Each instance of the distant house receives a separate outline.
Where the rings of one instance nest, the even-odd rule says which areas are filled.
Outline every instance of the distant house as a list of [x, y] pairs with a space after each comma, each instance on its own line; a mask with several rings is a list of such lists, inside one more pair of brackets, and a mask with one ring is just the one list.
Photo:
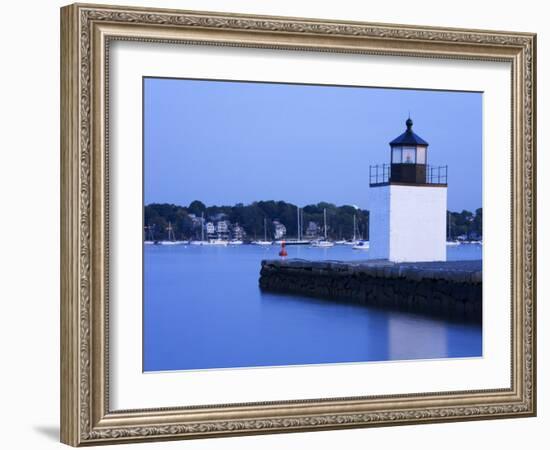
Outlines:
[[238, 240], [242, 240], [244, 239], [246, 234], [243, 228], [237, 222], [232, 228], [233, 239]]
[[227, 233], [229, 229], [229, 225], [228, 221], [223, 220], [218, 222], [216, 228], [218, 233]]
[[206, 225], [206, 232], [209, 238], [213, 237], [215, 235], [216, 229], [216, 228], [213, 222], [207, 222]]
[[306, 229], [306, 237], [309, 238], [317, 238], [319, 235], [321, 228], [316, 222], [311, 221], [310, 220]]
[[199, 228], [203, 226], [205, 221], [206, 220], [202, 217], [198, 217], [194, 214], [189, 214], [189, 218], [190, 218], [192, 222], [192, 226], [195, 228]]
[[218, 238], [223, 239], [227, 239], [229, 234], [229, 221], [226, 220], [222, 220], [217, 223], [216, 227], [217, 235], [218, 233]]
[[275, 220], [271, 223], [273, 223], [274, 232], [274, 236], [275, 240], [277, 240], [281, 239], [285, 236], [287, 231], [285, 225], [284, 225], [277, 220]]

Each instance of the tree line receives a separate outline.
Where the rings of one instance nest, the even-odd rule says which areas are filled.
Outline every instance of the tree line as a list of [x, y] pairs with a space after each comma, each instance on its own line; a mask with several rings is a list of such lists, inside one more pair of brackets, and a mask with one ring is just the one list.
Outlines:
[[477, 240], [482, 239], [483, 232], [482, 227], [482, 208], [478, 208], [473, 213], [466, 210], [459, 212], [448, 212], [447, 223], [448, 237], [452, 240], [460, 239]]
[[[204, 217], [205, 222], [223, 220], [229, 221], [231, 225], [240, 225], [244, 230], [249, 240], [264, 238], [264, 218], [266, 226], [266, 232], [268, 239], [273, 236], [274, 228], [273, 221], [277, 220], [286, 227], [288, 237], [296, 237], [298, 233], [298, 222], [297, 205], [281, 201], [259, 201], [246, 205], [239, 203], [233, 206], [207, 206], [196, 199], [187, 206], [154, 203], [146, 205], [144, 209], [144, 225], [148, 233], [148, 237], [157, 240], [166, 239], [168, 224], [173, 228], [176, 239], [200, 239], [201, 231], [200, 218]], [[356, 226], [356, 237], [368, 238], [368, 230], [369, 212], [350, 205], [337, 206], [326, 202], [304, 206], [301, 210], [302, 235], [305, 235], [309, 222], [314, 222], [322, 228], [324, 211], [326, 208], [327, 220], [327, 236], [332, 239], [351, 239], [353, 235], [354, 215]]]
[[[281, 201], [258, 201], [247, 205], [240, 203], [233, 206], [208, 206], [196, 199], [187, 206], [163, 203], [154, 203], [146, 205], [144, 209], [144, 225], [150, 238], [157, 240], [167, 239], [167, 229], [170, 224], [177, 239], [201, 239], [201, 218], [204, 217], [204, 222], [226, 220], [232, 225], [240, 224], [249, 240], [264, 238], [264, 218], [266, 225], [266, 233], [270, 239], [274, 231], [273, 221], [277, 220], [287, 228], [287, 237], [297, 237], [298, 228], [297, 205]], [[353, 225], [355, 215], [355, 238], [360, 239], [369, 239], [369, 211], [357, 208], [351, 205], [337, 206], [331, 203], [322, 202], [315, 204], [302, 207], [302, 235], [304, 235], [310, 221], [322, 227], [324, 210], [326, 209], [327, 219], [327, 234], [329, 239], [338, 240], [342, 239], [351, 240], [354, 235]], [[464, 210], [460, 212], [447, 212], [447, 235], [449, 239], [482, 239], [482, 208], [478, 208], [475, 212]]]

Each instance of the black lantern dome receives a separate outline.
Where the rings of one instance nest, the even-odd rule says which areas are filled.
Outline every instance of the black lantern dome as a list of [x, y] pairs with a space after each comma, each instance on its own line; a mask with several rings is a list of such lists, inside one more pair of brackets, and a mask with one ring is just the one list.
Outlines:
[[406, 121], [406, 131], [402, 134], [390, 142], [391, 152], [391, 178], [389, 182], [421, 184], [426, 184], [427, 151], [428, 143], [423, 139], [412, 131], [413, 122], [410, 117]]

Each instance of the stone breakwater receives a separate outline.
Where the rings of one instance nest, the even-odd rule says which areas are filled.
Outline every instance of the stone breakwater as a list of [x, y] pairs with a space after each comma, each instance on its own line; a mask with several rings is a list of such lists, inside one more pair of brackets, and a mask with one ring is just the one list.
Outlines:
[[386, 261], [341, 262], [337, 261], [312, 261], [296, 259], [287, 260], [263, 260], [261, 266], [259, 283], [261, 290], [318, 297], [341, 301], [351, 301], [373, 306], [392, 308], [464, 321], [482, 322], [482, 264], [481, 260], [419, 263], [393, 263]]

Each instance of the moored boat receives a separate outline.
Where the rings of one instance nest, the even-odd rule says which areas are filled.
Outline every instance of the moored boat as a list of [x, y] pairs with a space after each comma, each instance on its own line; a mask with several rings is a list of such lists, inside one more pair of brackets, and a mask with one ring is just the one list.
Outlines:
[[251, 243], [252, 245], [267, 246], [272, 244], [272, 242], [267, 240], [267, 230], [266, 219], [264, 216], [264, 238], [263, 240], [259, 240], [253, 241]]
[[205, 242], [203, 245], [212, 246], [227, 246], [229, 242], [230, 241], [219, 239], [210, 239], [210, 240]]
[[327, 234], [326, 213], [326, 207], [323, 211], [324, 215], [324, 239], [311, 242], [312, 247], [319, 247], [324, 248], [333, 247], [334, 243], [328, 240], [327, 238]]
[[[284, 240], [285, 244], [288, 246], [297, 245], [307, 245], [311, 243], [311, 241], [302, 239], [298, 240], [294, 239], [296, 240]], [[282, 240], [278, 241], [275, 241], [274, 244], [279, 245], [283, 242]]]
[[170, 221], [166, 230], [167, 232], [167, 238], [166, 240], [156, 241], [152, 242], [155, 243], [153, 244], [170, 246], [177, 245], [185, 245], [189, 243], [189, 241], [179, 240], [175, 240], [175, 234]]
[[315, 247], [324, 248], [333, 247], [335, 244], [333, 242], [326, 240], [320, 240], [316, 241], [312, 241], [310, 246]]
[[362, 241], [358, 239], [357, 238], [357, 225], [356, 216], [354, 213], [353, 220], [353, 237], [351, 241], [345, 241], [343, 245], [351, 246], [354, 247], [359, 245]]
[[448, 246], [457, 246], [461, 244], [461, 242], [459, 241], [447, 241], [446, 244]]
[[190, 240], [189, 245], [198, 246], [227, 246], [229, 243], [229, 241], [220, 239], [211, 239], [207, 241], [205, 240], [198, 241], [198, 240], [191, 241]]
[[370, 244], [369, 246], [369, 241], [359, 241], [357, 244], [352, 247], [353, 249], [358, 250], [369, 250]]

